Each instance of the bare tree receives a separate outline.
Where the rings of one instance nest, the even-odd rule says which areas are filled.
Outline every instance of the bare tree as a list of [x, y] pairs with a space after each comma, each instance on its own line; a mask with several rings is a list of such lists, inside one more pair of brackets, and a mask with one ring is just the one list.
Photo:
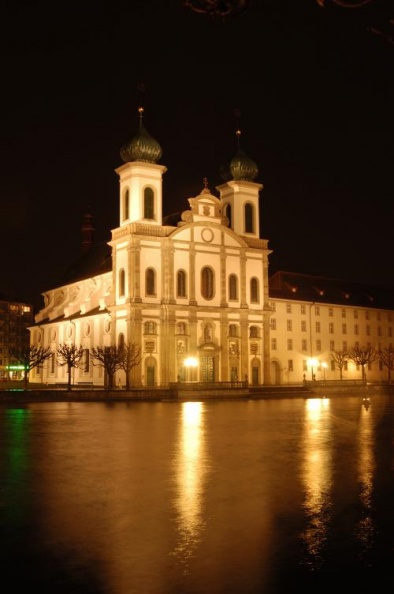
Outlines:
[[93, 365], [99, 366], [104, 368], [108, 378], [107, 385], [108, 389], [113, 388], [114, 373], [121, 368], [122, 352], [122, 347], [111, 346], [109, 347], [95, 347], [90, 350], [90, 354], [93, 361]]
[[120, 354], [120, 358], [119, 369], [121, 369], [125, 372], [126, 378], [126, 390], [130, 389], [130, 373], [132, 369], [140, 363], [141, 359], [141, 352], [140, 348], [137, 344], [133, 343], [129, 343], [119, 347]]
[[394, 349], [392, 345], [390, 345], [379, 350], [378, 355], [379, 360], [383, 366], [387, 367], [388, 375], [388, 383], [391, 384], [391, 371], [394, 365]]
[[14, 360], [23, 365], [25, 369], [24, 382], [24, 388], [27, 389], [28, 383], [29, 372], [33, 369], [43, 364], [53, 353], [50, 347], [36, 346], [31, 346], [29, 347], [25, 347], [10, 349], [10, 355]]
[[346, 349], [337, 349], [339, 350], [335, 350], [330, 353], [331, 360], [334, 362], [335, 366], [339, 371], [340, 375], [340, 380], [344, 379], [343, 378], [343, 370], [349, 358], [348, 353]]
[[355, 363], [356, 365], [361, 366], [362, 372], [362, 379], [365, 380], [366, 379], [365, 366], [374, 362], [378, 357], [378, 353], [374, 347], [370, 346], [355, 346], [350, 348], [348, 353], [349, 355], [349, 359]]
[[84, 353], [84, 350], [82, 346], [77, 346], [74, 344], [60, 344], [57, 349], [57, 365], [62, 366], [67, 366], [67, 372], [68, 378], [67, 389], [71, 391], [72, 381], [71, 383], [72, 375], [72, 368], [78, 368]]

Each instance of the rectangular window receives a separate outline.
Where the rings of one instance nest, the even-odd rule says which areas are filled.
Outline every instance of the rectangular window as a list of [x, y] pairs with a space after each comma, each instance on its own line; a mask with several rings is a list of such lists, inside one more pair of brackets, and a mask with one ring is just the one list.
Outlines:
[[358, 324], [355, 324], [354, 327], [354, 334], [357, 335], [359, 334], [359, 328]]
[[271, 350], [277, 350], [277, 342], [276, 338], [271, 338]]
[[276, 311], [276, 304], [275, 302], [271, 302], [270, 305], [271, 310], [274, 312]]
[[331, 306], [328, 311], [328, 313], [329, 317], [333, 317], [334, 314], [333, 309]]
[[308, 369], [307, 359], [306, 361], [304, 358], [303, 363], [303, 370], [305, 373]]
[[369, 336], [370, 336], [370, 327], [368, 324], [366, 327], [366, 335]]
[[292, 372], [293, 370], [293, 360], [288, 360], [288, 372]]
[[307, 328], [306, 327], [306, 322], [307, 321], [303, 320], [301, 322], [301, 330], [302, 332], [306, 332]]
[[354, 319], [358, 319], [358, 310], [354, 310]]
[[335, 345], [334, 341], [330, 341], [330, 351], [334, 351], [335, 349]]
[[342, 324], [342, 332], [343, 334], [347, 334], [347, 328], [346, 324]]
[[301, 304], [301, 314], [304, 315], [306, 314], [306, 306], [303, 304]]
[[321, 345], [321, 340], [317, 340], [316, 343], [316, 349], [319, 353], [322, 350]]
[[307, 351], [307, 340], [303, 339], [302, 341], [301, 348], [302, 351]]
[[331, 321], [329, 324], [329, 333], [334, 333], [334, 325]]
[[287, 350], [293, 350], [293, 341], [292, 339], [288, 339], [287, 342]]
[[320, 316], [320, 306], [316, 305], [315, 308], [315, 314], [316, 316]]
[[341, 312], [342, 318], [346, 318], [346, 309], [342, 309]]
[[292, 309], [292, 308], [291, 304], [287, 303], [286, 306], [286, 313], [289, 314], [291, 313]]
[[348, 345], [347, 341], [344, 341], [343, 344], [343, 350], [346, 351], [347, 351]]
[[287, 320], [287, 331], [292, 331], [292, 320]]
[[276, 330], [276, 318], [271, 318], [270, 323], [270, 329], [272, 330]]
[[321, 326], [320, 322], [316, 322], [315, 325], [315, 329], [316, 333], [320, 333], [321, 331]]
[[335, 361], [333, 360], [331, 360], [331, 371], [335, 371], [336, 370], [335, 367]]

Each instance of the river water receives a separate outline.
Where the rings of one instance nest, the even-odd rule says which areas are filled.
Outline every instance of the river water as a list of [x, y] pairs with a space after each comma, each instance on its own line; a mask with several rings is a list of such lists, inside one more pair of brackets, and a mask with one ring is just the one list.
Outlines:
[[45, 403], [0, 405], [0, 566], [4, 593], [36, 589], [42, 594], [274, 594], [325, 591], [346, 587], [355, 592], [385, 591], [393, 586], [394, 538], [394, 400], [389, 396], [374, 395], [367, 401], [355, 395], [330, 398], [196, 402], [114, 403]]

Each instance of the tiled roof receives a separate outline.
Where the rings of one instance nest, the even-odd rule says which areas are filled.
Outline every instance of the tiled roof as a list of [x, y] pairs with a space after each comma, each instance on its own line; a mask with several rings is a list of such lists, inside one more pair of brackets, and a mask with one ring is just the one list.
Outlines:
[[79, 257], [59, 278], [55, 286], [58, 287], [62, 286], [88, 278], [103, 274], [112, 270], [112, 250], [106, 241], [94, 244]]
[[269, 278], [269, 297], [290, 300], [305, 301], [311, 303], [321, 303], [383, 309], [394, 309], [394, 288], [377, 287], [352, 281], [282, 271], [278, 271]]

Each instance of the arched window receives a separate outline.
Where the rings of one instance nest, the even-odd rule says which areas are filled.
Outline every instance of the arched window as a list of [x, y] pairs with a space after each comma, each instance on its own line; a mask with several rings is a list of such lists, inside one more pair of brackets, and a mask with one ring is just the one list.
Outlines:
[[232, 274], [229, 277], [229, 300], [237, 300], [238, 297], [237, 292], [237, 279], [236, 275]]
[[119, 350], [123, 350], [125, 345], [125, 338], [123, 333], [120, 333], [118, 337], [118, 346]]
[[229, 222], [229, 227], [232, 228], [232, 211], [231, 204], [226, 204], [225, 207], [224, 213], [227, 218]]
[[129, 190], [127, 189], [124, 195], [124, 199], [123, 212], [124, 213], [123, 220], [125, 220], [129, 219]]
[[123, 268], [119, 270], [119, 297], [124, 297], [125, 295], [125, 271]]
[[147, 219], [153, 219], [155, 218], [154, 213], [154, 193], [152, 188], [148, 187], [144, 189], [144, 218]]
[[234, 324], [230, 324], [229, 329], [229, 335], [232, 337], [236, 337], [237, 335], [237, 326]]
[[250, 329], [250, 338], [258, 338], [258, 327], [256, 326], [251, 326]]
[[201, 292], [203, 297], [208, 300], [213, 298], [214, 294], [214, 274], [213, 270], [209, 267], [204, 267], [201, 272]]
[[254, 232], [254, 217], [253, 208], [252, 204], [248, 203], [246, 203], [244, 208], [245, 230], [245, 232], [252, 233]]
[[153, 296], [156, 294], [156, 290], [155, 283], [156, 278], [155, 272], [152, 268], [148, 268], [146, 271], [146, 295]]
[[179, 270], [177, 274], [177, 296], [180, 297], [186, 297], [186, 274], [183, 270]]
[[177, 326], [177, 330], [176, 331], [178, 335], [185, 335], [186, 333], [186, 324], [183, 322], [178, 322]]
[[253, 277], [250, 282], [250, 295], [251, 303], [259, 303], [259, 286], [258, 279], [254, 277]]
[[157, 332], [157, 327], [156, 323], [152, 321], [147, 321], [149, 322], [145, 322], [144, 327], [144, 333], [149, 335], [156, 334]]

